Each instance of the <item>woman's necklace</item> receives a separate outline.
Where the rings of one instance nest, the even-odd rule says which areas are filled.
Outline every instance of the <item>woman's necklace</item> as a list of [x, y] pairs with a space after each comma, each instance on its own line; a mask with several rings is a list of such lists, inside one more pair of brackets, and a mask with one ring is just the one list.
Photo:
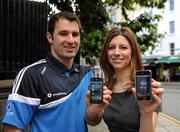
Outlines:
[[112, 92], [113, 91], [115, 93], [121, 93], [126, 91], [132, 88], [133, 85], [131, 81], [129, 80], [125, 81], [116, 81], [116, 82], [113, 86]]

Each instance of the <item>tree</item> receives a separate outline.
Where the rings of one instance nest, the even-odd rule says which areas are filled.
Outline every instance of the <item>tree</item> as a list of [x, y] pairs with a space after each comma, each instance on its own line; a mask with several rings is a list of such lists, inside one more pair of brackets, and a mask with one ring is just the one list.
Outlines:
[[[151, 50], [151, 53], [159, 43], [164, 36], [164, 33], [158, 33], [157, 29], [158, 23], [162, 17], [161, 15], [157, 14], [153, 15], [151, 12], [152, 8], [163, 9], [167, 0], [125, 0], [121, 0], [121, 2], [120, 2], [117, 0], [106, 0], [105, 2], [110, 6], [114, 6], [121, 7], [118, 9], [120, 9], [122, 13], [122, 17], [125, 19], [123, 21], [116, 23], [116, 25], [121, 26], [127, 26], [131, 28], [135, 33], [137, 35], [137, 39], [139, 44], [141, 48], [142, 53], [143, 53], [148, 50]], [[147, 11], [141, 14], [135, 19], [131, 20], [129, 17], [127, 12], [129, 11], [133, 11], [138, 7], [145, 8], [149, 10], [149, 12], [147, 12]]]
[[99, 58], [103, 44], [104, 39], [107, 31], [106, 25], [109, 20], [109, 18], [106, 9], [102, 0], [76, 0], [75, 4], [76, 6], [76, 13], [79, 14], [83, 29], [83, 32], [81, 36], [81, 42], [80, 53], [82, 57], [86, 58], [86, 62], [92, 65], [94, 65], [94, 61], [93, 58], [95, 57]]
[[163, 34], [157, 32], [157, 24], [160, 20], [162, 18], [160, 15], [156, 14], [154, 15], [149, 12], [145, 12], [140, 15], [135, 19], [131, 20], [128, 15], [127, 11], [133, 11], [135, 10], [137, 6], [150, 9], [155, 8], [159, 9], [163, 9], [164, 5], [167, 0], [120, 0], [122, 1], [116, 0], [103, 0], [105, 1], [99, 0], [61, 0], [59, 3], [59, 0], [48, 0], [57, 4], [58, 9], [63, 10], [68, 10], [72, 11], [72, 4], [74, 8], [74, 12], [79, 15], [82, 24], [83, 30], [83, 32], [81, 36], [81, 42], [80, 53], [82, 57], [86, 58], [86, 62], [93, 65], [93, 61], [92, 59], [94, 56], [98, 58], [99, 58], [105, 37], [108, 30], [107, 25], [110, 21], [106, 8], [115, 6], [120, 7], [124, 20], [118, 23], [114, 23], [118, 26], [127, 26], [131, 28], [137, 35], [137, 39], [140, 45], [142, 52], [144, 52], [149, 49], [153, 50], [157, 45], [159, 43], [163, 36]]

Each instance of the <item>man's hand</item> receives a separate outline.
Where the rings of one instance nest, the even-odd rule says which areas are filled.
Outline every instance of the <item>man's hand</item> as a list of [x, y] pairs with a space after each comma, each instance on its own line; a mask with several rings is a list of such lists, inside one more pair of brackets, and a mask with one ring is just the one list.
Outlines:
[[90, 91], [87, 92], [86, 101], [87, 108], [86, 119], [87, 123], [91, 125], [96, 125], [101, 121], [104, 108], [106, 108], [108, 106], [111, 99], [111, 97], [112, 91], [110, 90], [105, 86], [103, 88], [103, 102], [100, 104], [94, 104], [90, 103]]

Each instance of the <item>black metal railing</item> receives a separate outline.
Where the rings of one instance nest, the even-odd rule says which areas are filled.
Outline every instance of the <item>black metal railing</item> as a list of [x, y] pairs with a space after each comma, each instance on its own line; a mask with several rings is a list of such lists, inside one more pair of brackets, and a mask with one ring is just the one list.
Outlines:
[[[47, 40], [45, 36], [47, 29], [47, 0], [41, 0], [41, 2], [38, 0], [0, 0], [0, 122], [3, 117], [5, 109], [5, 105], [7, 100], [8, 94], [12, 85], [13, 80], [16, 76], [17, 72], [25, 66], [38, 60], [44, 57], [47, 52], [48, 48]], [[0, 125], [0, 131], [2, 131], [2, 122]]]
[[46, 40], [45, 35], [47, 28], [47, 4], [46, 0], [43, 1], [45, 2], [39, 2], [36, 0], [0, 0], [0, 80], [7, 79], [14, 79], [15, 76], [18, 71], [25, 66], [31, 63], [44, 57], [48, 49], [48, 45]]

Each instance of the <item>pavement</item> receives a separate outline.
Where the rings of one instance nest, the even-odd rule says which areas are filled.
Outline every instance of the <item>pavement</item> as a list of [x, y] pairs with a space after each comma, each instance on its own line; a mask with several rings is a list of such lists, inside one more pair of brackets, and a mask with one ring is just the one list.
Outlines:
[[[160, 113], [158, 117], [157, 125], [156, 130], [156, 132], [180, 132], [180, 121], [177, 120], [163, 113]], [[105, 121], [101, 121], [101, 123], [99, 125], [95, 126], [88, 126], [89, 132], [109, 132], [107, 127], [105, 123], [103, 122]]]
[[180, 132], [180, 121], [177, 120], [163, 113], [159, 113], [161, 114], [159, 115], [157, 125], [156, 132]]

